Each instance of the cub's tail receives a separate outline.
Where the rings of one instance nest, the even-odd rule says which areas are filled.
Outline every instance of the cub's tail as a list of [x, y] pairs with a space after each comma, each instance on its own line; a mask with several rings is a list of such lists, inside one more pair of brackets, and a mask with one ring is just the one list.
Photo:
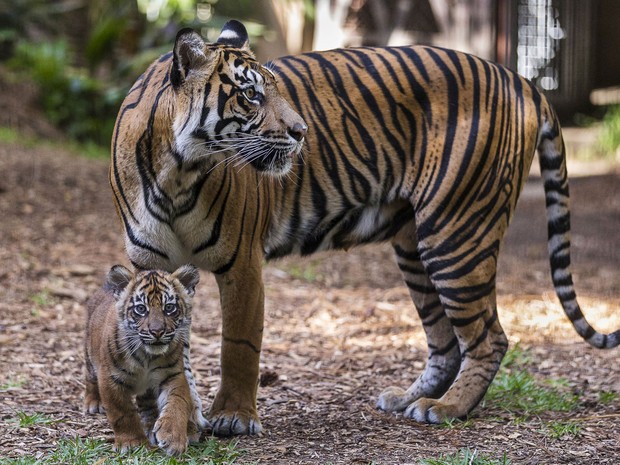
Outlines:
[[620, 345], [620, 329], [607, 335], [596, 331], [585, 318], [577, 301], [570, 269], [570, 227], [569, 194], [565, 150], [559, 123], [556, 114], [543, 97], [538, 148], [540, 168], [544, 184], [548, 230], [548, 249], [553, 285], [565, 312], [579, 335], [591, 345], [598, 348], [612, 348]]

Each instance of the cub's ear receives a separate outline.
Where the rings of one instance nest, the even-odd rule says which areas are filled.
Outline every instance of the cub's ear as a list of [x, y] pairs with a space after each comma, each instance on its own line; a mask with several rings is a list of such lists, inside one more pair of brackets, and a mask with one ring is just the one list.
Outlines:
[[183, 286], [187, 291], [190, 296], [194, 295], [196, 285], [198, 284], [200, 277], [198, 269], [194, 265], [189, 264], [179, 267], [173, 274], [172, 272], [172, 277], [176, 278]]
[[127, 286], [133, 277], [133, 273], [122, 265], [114, 265], [110, 270], [107, 275], [104, 287], [105, 291], [111, 291], [117, 300], [122, 292]]
[[187, 77], [191, 70], [199, 67], [206, 62], [207, 58], [205, 54], [205, 43], [201, 36], [190, 28], [184, 28], [177, 33], [173, 53], [173, 61], [171, 73], [171, 81], [174, 87], [178, 87]]
[[236, 20], [229, 20], [223, 27], [217, 42], [218, 43], [232, 46], [250, 52], [248, 33], [244, 25], [240, 22]]

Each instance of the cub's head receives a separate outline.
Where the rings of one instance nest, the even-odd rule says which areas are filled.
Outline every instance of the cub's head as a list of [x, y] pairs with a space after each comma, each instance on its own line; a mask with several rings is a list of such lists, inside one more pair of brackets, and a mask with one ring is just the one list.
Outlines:
[[284, 174], [291, 168], [293, 159], [301, 150], [307, 129], [306, 124], [277, 90], [275, 75], [256, 60], [249, 47], [247, 31], [240, 22], [231, 20], [224, 26], [216, 43], [205, 43], [201, 36], [190, 29], [182, 29], [177, 35], [174, 47], [170, 72], [170, 81], [175, 93], [175, 108], [173, 131], [175, 150], [183, 159], [192, 160], [202, 158], [222, 159], [229, 156], [229, 162], [240, 167], [250, 164], [258, 170], [274, 175]]
[[124, 331], [126, 348], [130, 353], [142, 348], [151, 355], [160, 355], [166, 353], [172, 344], [189, 342], [189, 330], [191, 322], [191, 299], [199, 279], [198, 270], [192, 265], [184, 265], [173, 273], [158, 271], [142, 271], [134, 274], [121, 265], [116, 265], [109, 271], [104, 288], [112, 293], [115, 299], [119, 322]]

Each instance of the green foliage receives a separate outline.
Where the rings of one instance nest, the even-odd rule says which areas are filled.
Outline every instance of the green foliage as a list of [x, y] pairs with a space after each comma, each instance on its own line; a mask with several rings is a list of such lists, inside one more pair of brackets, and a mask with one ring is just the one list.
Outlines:
[[602, 149], [610, 153], [614, 153], [620, 146], [620, 105], [616, 105], [609, 107], [603, 119], [603, 127], [599, 142]]
[[474, 421], [468, 418], [464, 420], [456, 418], [447, 418], [441, 423], [435, 426], [442, 428], [451, 429], [464, 429], [473, 426]]
[[122, 454], [114, 452], [111, 444], [104, 441], [89, 438], [85, 439], [77, 438], [65, 438], [60, 440], [54, 450], [44, 456], [37, 459], [33, 457], [13, 459], [7, 458], [0, 458], [0, 465], [91, 465], [95, 463], [102, 465], [197, 465], [227, 465], [235, 463], [239, 456], [239, 452], [234, 441], [228, 443], [212, 438], [200, 443], [191, 445], [186, 453], [180, 458], [169, 457], [159, 449], [141, 447]]
[[71, 52], [65, 40], [59, 40], [52, 42], [40, 43], [18, 42], [11, 64], [16, 70], [29, 74], [39, 86], [43, 108], [50, 121], [66, 131], [69, 137], [81, 141], [90, 141], [106, 146], [110, 141], [117, 110], [124, 93], [115, 88], [107, 88], [99, 81], [88, 76], [85, 71], [71, 66], [73, 60]]
[[430, 458], [424, 459], [418, 462], [421, 465], [509, 465], [510, 463], [505, 454], [499, 459], [492, 458], [484, 454], [481, 454], [476, 450], [465, 449], [453, 454], [446, 454], [442, 455], [437, 458]]
[[2, 384], [0, 384], [0, 392], [4, 392], [9, 391], [13, 389], [18, 389], [25, 385], [26, 384], [26, 380], [22, 378], [15, 380], [9, 380], [6, 382]]
[[599, 397], [599, 402], [602, 404], [609, 404], [611, 403], [620, 397], [618, 393], [611, 391], [602, 391], [598, 393]]
[[546, 424], [544, 432], [545, 434], [553, 439], [560, 439], [564, 437], [578, 437], [581, 431], [581, 427], [578, 423], [570, 421], [567, 422], [553, 421]]
[[14, 143], [18, 141], [19, 137], [19, 136], [18, 132], [11, 128], [4, 127], [0, 127], [0, 142], [7, 143]]
[[517, 346], [506, 354], [499, 372], [490, 387], [483, 401], [483, 405], [489, 404], [491, 406], [503, 409], [510, 413], [523, 416], [536, 415], [548, 411], [570, 411], [578, 405], [579, 396], [571, 392], [567, 381], [563, 379], [550, 380], [543, 384], [536, 381], [534, 377], [523, 368], [530, 363], [530, 358], [528, 353]]
[[17, 424], [21, 428], [26, 428], [39, 425], [46, 425], [56, 423], [60, 420], [55, 420], [51, 418], [44, 414], [35, 412], [30, 414], [21, 410], [16, 413], [16, 418], [11, 421]]

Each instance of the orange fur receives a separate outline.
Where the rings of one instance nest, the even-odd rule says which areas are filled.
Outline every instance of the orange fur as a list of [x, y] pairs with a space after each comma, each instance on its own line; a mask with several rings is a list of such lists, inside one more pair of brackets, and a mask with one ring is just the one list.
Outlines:
[[[188, 264], [171, 274], [158, 271], [145, 271], [133, 274], [118, 264], [109, 271], [106, 283], [88, 302], [88, 318], [85, 345], [85, 392], [84, 407], [87, 413], [105, 412], [115, 435], [115, 449], [122, 451], [149, 441], [165, 450], [169, 455], [179, 455], [187, 449], [188, 436], [197, 433], [197, 426], [192, 419], [194, 404], [184, 369], [184, 349], [188, 346], [191, 321], [191, 297], [198, 278], [198, 271]], [[132, 400], [136, 397], [137, 409]]]

